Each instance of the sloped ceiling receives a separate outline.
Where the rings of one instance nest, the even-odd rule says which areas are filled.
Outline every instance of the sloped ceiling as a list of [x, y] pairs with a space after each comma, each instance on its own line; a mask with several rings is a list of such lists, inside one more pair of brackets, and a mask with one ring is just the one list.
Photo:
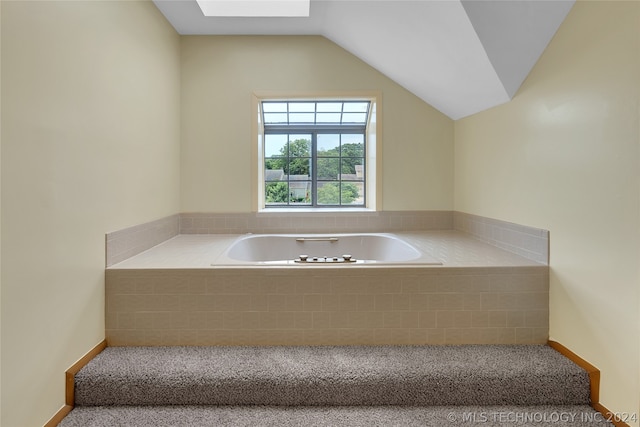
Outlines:
[[311, 0], [310, 16], [303, 18], [275, 18], [205, 17], [195, 0], [154, 0], [155, 4], [179, 33], [185, 35], [322, 35], [361, 59], [454, 120], [465, 117], [509, 101], [515, 94], [573, 5], [573, 0]]

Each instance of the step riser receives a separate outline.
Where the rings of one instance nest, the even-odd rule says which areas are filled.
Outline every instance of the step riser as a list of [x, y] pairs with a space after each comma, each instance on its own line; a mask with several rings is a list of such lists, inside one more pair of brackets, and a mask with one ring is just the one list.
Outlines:
[[502, 406], [480, 407], [476, 406], [422, 407], [393, 406], [325, 407], [306, 407], [220, 406], [216, 407], [200, 406], [149, 406], [143, 407], [112, 406], [108, 407], [78, 407], [62, 422], [61, 427], [105, 427], [124, 426], [147, 427], [183, 427], [258, 426], [291, 427], [309, 426], [322, 427], [378, 427], [397, 426], [408, 427], [485, 426], [489, 427], [518, 426], [543, 427], [606, 427], [605, 417], [587, 406]]
[[277, 405], [284, 406], [407, 405], [420, 406], [439, 405], [589, 405], [589, 378], [587, 373], [547, 346], [468, 346], [464, 347], [361, 347], [217, 348], [109, 348], [76, 375], [75, 404], [80, 406], [127, 405]]
[[[169, 384], [152, 386], [141, 384], [129, 384], [120, 388], [105, 390], [99, 393], [87, 392], [84, 387], [76, 391], [76, 405], [83, 406], [129, 405], [270, 405], [293, 406], [340, 406], [411, 405], [415, 406], [478, 405], [576, 405], [589, 403], [588, 384], [583, 378], [576, 378], [560, 387], [550, 387], [548, 383], [528, 381], [527, 385], [474, 383], [455, 384], [444, 382], [438, 384], [426, 382], [417, 383], [364, 385], [360, 384], [342, 385], [330, 385], [318, 383], [311, 383], [304, 385], [280, 385], [237, 382], [207, 386], [173, 387]], [[586, 393], [575, 393], [576, 389], [586, 390]]]

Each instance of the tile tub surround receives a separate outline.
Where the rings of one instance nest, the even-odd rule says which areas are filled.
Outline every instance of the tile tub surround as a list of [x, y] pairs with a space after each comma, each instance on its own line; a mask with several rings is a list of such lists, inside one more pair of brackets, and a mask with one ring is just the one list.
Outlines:
[[415, 233], [398, 233], [417, 247], [444, 261], [444, 266], [365, 266], [240, 267], [211, 267], [211, 260], [238, 236], [226, 235], [182, 235], [106, 270], [106, 334], [109, 345], [336, 345], [359, 344], [502, 344], [545, 343], [548, 338], [548, 267], [476, 240], [464, 233], [452, 231], [434, 231]]
[[279, 212], [257, 213], [180, 213], [106, 234], [106, 268], [134, 256], [179, 234], [205, 234], [288, 233], [375, 232], [429, 230], [445, 230], [453, 228], [453, 213], [449, 211], [428, 211], [332, 212]]
[[180, 215], [176, 214], [164, 218], [134, 226], [113, 232], [107, 233], [105, 238], [106, 244], [106, 258], [105, 262], [107, 267], [115, 264], [136, 255], [161, 243], [179, 234]]
[[545, 264], [549, 264], [549, 231], [507, 222], [490, 218], [478, 216], [456, 211], [453, 213], [454, 221], [454, 229], [468, 233], [481, 240], [490, 244], [517, 254], [532, 260]]
[[180, 234], [241, 234], [248, 233], [261, 234], [322, 233], [390, 232], [403, 231], [430, 230], [448, 230], [453, 229], [453, 211], [384, 211], [374, 212], [345, 210], [344, 212], [331, 211], [327, 212], [278, 212], [240, 213], [180, 213]]
[[439, 230], [455, 230], [467, 233], [477, 239], [542, 264], [549, 264], [549, 231], [458, 212], [446, 211], [383, 211], [381, 212], [298, 212], [238, 213], [181, 213], [158, 220], [106, 234], [106, 266], [108, 267], [134, 256], [179, 234], [184, 235], [212, 234], [227, 235], [252, 233], [279, 234], [306, 233], [409, 233]]

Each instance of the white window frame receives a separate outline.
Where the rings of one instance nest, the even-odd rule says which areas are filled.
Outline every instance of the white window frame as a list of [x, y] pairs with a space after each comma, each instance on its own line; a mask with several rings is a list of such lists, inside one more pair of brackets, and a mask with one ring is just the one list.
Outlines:
[[[340, 212], [350, 212], [377, 211], [381, 210], [382, 194], [381, 171], [382, 148], [381, 111], [381, 92], [366, 92], [310, 93], [254, 92], [251, 98], [252, 136], [251, 141], [252, 165], [251, 169], [252, 183], [252, 211], [257, 212], [325, 212], [329, 211]], [[366, 130], [366, 157], [365, 161], [366, 187], [365, 206], [353, 207], [349, 206], [337, 207], [265, 207], [265, 201], [264, 190], [265, 186], [264, 173], [264, 128], [260, 109], [262, 101], [315, 101], [328, 100], [351, 101], [370, 101], [370, 112]]]

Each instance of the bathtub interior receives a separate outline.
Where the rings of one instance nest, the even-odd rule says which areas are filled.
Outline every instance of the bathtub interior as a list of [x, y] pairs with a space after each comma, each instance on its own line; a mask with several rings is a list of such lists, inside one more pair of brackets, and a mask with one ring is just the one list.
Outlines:
[[[428, 256], [410, 244], [395, 235], [387, 233], [363, 233], [359, 234], [316, 234], [308, 235], [280, 234], [251, 234], [242, 236], [235, 240], [212, 265], [227, 264], [303, 264], [318, 263], [322, 264], [343, 263], [352, 264], [375, 263], [415, 263], [431, 265], [442, 265], [439, 261]], [[305, 257], [309, 262], [304, 262]]]

